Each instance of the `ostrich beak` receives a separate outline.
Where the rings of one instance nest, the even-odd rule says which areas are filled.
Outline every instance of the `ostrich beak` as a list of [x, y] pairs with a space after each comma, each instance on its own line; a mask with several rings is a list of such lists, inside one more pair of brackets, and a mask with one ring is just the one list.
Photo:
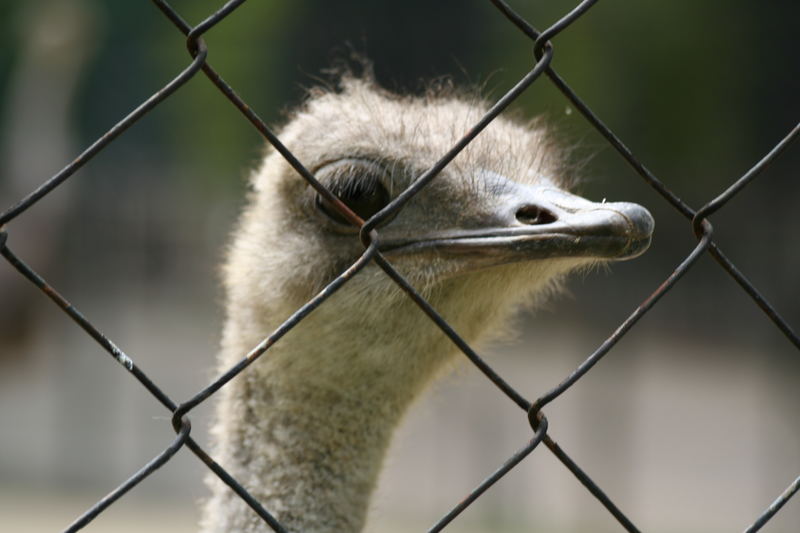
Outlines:
[[492, 187], [493, 193], [482, 209], [461, 216], [457, 228], [435, 229], [405, 238], [389, 234], [382, 241], [381, 249], [389, 256], [430, 254], [444, 259], [451, 258], [463, 263], [468, 271], [508, 263], [553, 258], [577, 258], [607, 260], [623, 260], [639, 256], [649, 247], [655, 221], [646, 209], [634, 203], [595, 203], [552, 186], [531, 186], [519, 184], [498, 176], [495, 180], [502, 180], [502, 187]]

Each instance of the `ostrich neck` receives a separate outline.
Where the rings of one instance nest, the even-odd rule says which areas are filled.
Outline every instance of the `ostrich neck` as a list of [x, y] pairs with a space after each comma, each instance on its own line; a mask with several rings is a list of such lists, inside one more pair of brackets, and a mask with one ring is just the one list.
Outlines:
[[239, 430], [243, 437], [242, 442], [251, 444], [238, 451], [240, 466], [245, 468], [256, 496], [291, 532], [356, 532], [362, 529], [370, 496], [376, 483], [384, 454], [403, 408], [397, 401], [363, 391], [337, 390], [318, 384], [296, 382], [292, 383], [251, 383], [247, 385], [258, 389], [249, 391], [244, 424]]
[[[409, 404], [446, 358], [440, 355], [451, 351], [442, 335], [421, 339], [418, 331], [414, 342], [405, 336], [381, 332], [363, 339], [345, 338], [340, 344], [312, 333], [330, 318], [312, 315], [245, 372], [224, 388], [215, 428], [218, 460], [292, 533], [356, 533], [363, 528], [371, 493], [375, 486], [392, 433]], [[265, 532], [271, 530], [226, 487], [216, 483], [212, 500], [206, 508], [206, 532]], [[434, 358], [413, 353], [418, 343], [427, 343], [424, 353], [439, 355]], [[244, 344], [239, 342], [225, 350], [237, 354], [245, 353]], [[230, 332], [239, 328], [229, 326], [227, 337], [241, 339], [248, 336]]]

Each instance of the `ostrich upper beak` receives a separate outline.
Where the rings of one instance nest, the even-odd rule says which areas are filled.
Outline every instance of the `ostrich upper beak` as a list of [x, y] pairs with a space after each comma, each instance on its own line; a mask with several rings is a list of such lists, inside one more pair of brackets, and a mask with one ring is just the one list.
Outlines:
[[393, 232], [385, 232], [380, 248], [388, 255], [425, 254], [431, 253], [442, 258], [451, 258], [466, 262], [468, 270], [515, 262], [551, 258], [576, 258], [618, 260], [633, 258], [644, 252], [649, 246], [654, 226], [653, 218], [645, 208], [633, 203], [592, 202], [549, 185], [527, 186], [498, 177], [502, 182], [502, 187], [490, 187], [494, 192], [482, 208], [463, 215], [453, 227], [423, 230], [417, 235], [402, 237]]

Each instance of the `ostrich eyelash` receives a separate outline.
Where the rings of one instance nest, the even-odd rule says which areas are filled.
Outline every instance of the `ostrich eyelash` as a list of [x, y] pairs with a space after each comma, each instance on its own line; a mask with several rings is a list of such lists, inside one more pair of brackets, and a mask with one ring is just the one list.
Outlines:
[[318, 171], [328, 187], [335, 194], [350, 194], [358, 190], [371, 191], [382, 185], [381, 176], [388, 174], [383, 166], [369, 159], [348, 158], [336, 161], [323, 165]]
[[334, 177], [328, 186], [329, 190], [338, 197], [343, 198], [349, 197], [358, 193], [365, 193], [370, 194], [375, 192], [378, 188], [383, 187], [379, 176], [372, 172], [362, 173], [358, 171], [343, 173], [343, 175]]

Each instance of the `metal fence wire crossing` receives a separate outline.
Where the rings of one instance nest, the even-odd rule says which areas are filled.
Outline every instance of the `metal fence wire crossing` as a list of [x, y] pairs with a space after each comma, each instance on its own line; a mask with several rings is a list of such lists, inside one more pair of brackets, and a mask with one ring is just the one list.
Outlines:
[[[543, 444], [613, 516], [625, 531], [640, 531], [633, 521], [568, 453], [556, 442], [543, 409], [583, 377], [659, 301], [703, 255], [710, 254], [796, 348], [800, 351], [800, 337], [713, 241], [713, 228], [707, 217], [720, 210], [800, 136], [800, 124], [794, 127], [753, 167], [698, 210], [689, 206], [646, 168], [625, 145], [575, 93], [552, 66], [555, 37], [592, 9], [597, 0], [585, 0], [550, 27], [541, 32], [517, 14], [502, 0], [490, 0], [499, 13], [532, 41], [531, 68], [439, 161], [381, 211], [367, 221], [361, 221], [314, 177], [206, 60], [208, 51], [202, 35], [244, 4], [244, 0], [232, 0], [193, 28], [163, 0], [152, 0], [156, 7], [185, 35], [190, 60], [185, 69], [116, 124], [63, 169], [0, 215], [0, 251], [8, 263], [56, 304], [170, 412], [176, 437], [163, 451], [64, 529], [70, 533], [81, 529], [186, 447], [246, 502], [276, 532], [286, 531], [282, 525], [191, 436], [190, 412], [242, 372], [276, 342], [370, 262], [377, 264], [503, 394], [526, 413], [532, 432], [531, 439], [430, 528], [431, 532], [441, 531], [495, 483]], [[362, 256], [235, 365], [190, 399], [181, 403], [159, 387], [135, 361], [104, 334], [71, 303], [12, 250], [13, 240], [12, 221], [34, 207], [36, 203], [73, 175], [142, 117], [175, 93], [201, 71], [307, 182], [344, 214], [361, 225], [361, 239], [365, 247]], [[378, 224], [399, 210], [428, 183], [501, 112], [531, 85], [547, 78], [643, 179], [687, 219], [687, 229], [695, 233], [697, 244], [661, 285], [634, 310], [605, 341], [559, 384], [532, 401], [516, 390], [487, 364], [377, 250]], [[757, 531], [800, 489], [799, 476], [746, 528], [747, 533]]]

